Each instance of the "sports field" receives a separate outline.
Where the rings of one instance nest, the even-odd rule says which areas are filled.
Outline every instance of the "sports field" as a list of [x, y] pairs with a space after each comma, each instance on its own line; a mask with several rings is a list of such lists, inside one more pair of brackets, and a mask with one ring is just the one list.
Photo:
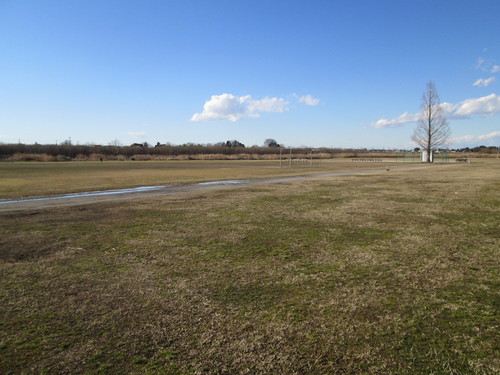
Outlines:
[[[365, 174], [175, 194], [68, 207], [0, 213], [0, 373], [272, 374], [393, 373], [491, 374], [500, 372], [498, 343], [500, 218], [500, 164], [495, 160], [467, 164], [374, 172]], [[43, 171], [27, 167], [22, 174], [2, 164], [2, 197], [50, 194], [74, 191], [75, 186], [88, 190], [170, 183], [163, 163], [140, 164], [144, 179], [110, 163], [106, 173], [96, 171], [101, 165], [88, 163], [88, 174], [65, 170], [71, 163]], [[268, 177], [293, 173], [290, 169], [280, 169], [275, 163], [264, 168], [262, 164], [239, 167], [218, 164], [208, 173], [209, 168], [177, 168], [175, 183]], [[321, 171], [376, 167], [345, 162], [322, 167]], [[98, 188], [94, 181], [109, 177]], [[297, 174], [309, 173], [305, 165]]]

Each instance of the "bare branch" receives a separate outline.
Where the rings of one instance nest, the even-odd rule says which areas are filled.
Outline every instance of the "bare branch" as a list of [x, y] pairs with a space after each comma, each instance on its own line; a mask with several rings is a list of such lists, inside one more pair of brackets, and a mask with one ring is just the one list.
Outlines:
[[433, 82], [432, 81], [427, 84], [427, 88], [422, 98], [420, 117], [411, 139], [419, 145], [427, 154], [427, 162], [431, 162], [430, 155], [433, 150], [446, 145], [451, 133], [446, 119], [440, 106], [440, 100], [437, 91]]

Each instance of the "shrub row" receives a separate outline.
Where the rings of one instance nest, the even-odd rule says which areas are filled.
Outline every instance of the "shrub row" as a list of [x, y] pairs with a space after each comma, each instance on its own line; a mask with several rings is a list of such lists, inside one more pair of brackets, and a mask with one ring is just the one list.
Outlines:
[[[184, 145], [160, 145], [153, 147], [137, 144], [130, 146], [72, 145], [67, 143], [58, 145], [24, 144], [0, 144], [0, 160], [25, 161], [54, 161], [77, 160], [85, 161], [114, 160], [187, 160], [191, 159], [202, 160], [241, 159], [257, 160], [262, 159], [279, 159], [280, 147], [250, 147], [238, 146], [234, 147], [223, 144], [213, 145], [188, 144]], [[323, 158], [394, 158], [398, 156], [398, 151], [357, 149], [322, 148], [313, 150], [312, 156], [316, 159]], [[498, 152], [496, 148], [482, 146], [466, 151], [476, 157], [496, 157]], [[311, 148], [293, 148], [293, 158], [309, 158], [311, 154]], [[282, 149], [283, 158], [288, 158], [289, 149]], [[454, 150], [455, 152], [464, 153], [464, 150]]]
[[[91, 161], [108, 160], [138, 160], [203, 159], [207, 160], [226, 159], [247, 159], [251, 160], [268, 159], [279, 159], [280, 147], [229, 147], [222, 145], [209, 146], [205, 145], [163, 145], [152, 147], [138, 145], [128, 146], [72, 145], [67, 144], [55, 145], [0, 144], [0, 160], [40, 161], [87, 160]], [[314, 159], [322, 158], [345, 157], [349, 158], [361, 156], [372, 157], [388, 157], [395, 156], [397, 152], [390, 152], [382, 150], [365, 150], [323, 148], [315, 149], [312, 155]], [[308, 158], [311, 154], [311, 148], [293, 148], [293, 158], [301, 157]], [[289, 149], [282, 149], [283, 158], [288, 157]]]

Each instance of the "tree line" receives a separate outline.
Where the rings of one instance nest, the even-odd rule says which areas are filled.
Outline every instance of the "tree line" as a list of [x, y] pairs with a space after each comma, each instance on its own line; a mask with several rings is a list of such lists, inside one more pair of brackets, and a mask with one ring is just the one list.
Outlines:
[[[276, 141], [266, 142], [264, 146], [254, 146], [248, 147], [236, 140], [229, 140], [215, 144], [199, 144], [189, 143], [180, 145], [164, 144], [158, 143], [153, 146], [146, 143], [136, 143], [127, 146], [114, 144], [108, 145], [74, 145], [69, 142], [64, 142], [60, 144], [25, 144], [21, 143], [9, 144], [0, 144], [0, 160], [38, 160], [42, 161], [61, 160], [141, 160], [156, 159], [195, 158], [200, 159], [203, 155], [213, 159], [234, 158], [266, 158], [277, 159], [282, 152], [283, 158], [287, 158], [289, 154], [289, 149], [281, 147]], [[340, 157], [346, 158], [367, 157], [396, 157], [399, 151], [405, 150], [365, 149], [341, 148], [316, 148], [303, 147], [292, 149], [293, 157], [333, 158]], [[480, 155], [495, 155], [499, 152], [497, 147], [478, 146], [472, 148], [468, 147], [448, 150], [452, 152], [458, 152], [474, 153]], [[415, 152], [421, 151], [419, 148], [415, 148]]]
[[[289, 153], [289, 149], [281, 147], [276, 141], [265, 142], [265, 146], [254, 146], [248, 147], [236, 140], [231, 140], [214, 144], [199, 144], [189, 143], [180, 145], [164, 144], [158, 142], [155, 146], [144, 143], [135, 143], [127, 146], [121, 145], [74, 145], [68, 142], [60, 144], [25, 144], [21, 143], [11, 144], [0, 144], [0, 160], [60, 160], [91, 159], [95, 160], [106, 159], [140, 160], [141, 157], [149, 156], [168, 159], [182, 156], [193, 157], [204, 155], [223, 158], [249, 155], [274, 158], [279, 158], [280, 152], [285, 159]], [[316, 158], [355, 157], [369, 155], [391, 157], [396, 151], [342, 148], [319, 148], [301, 147], [292, 149], [294, 157], [298, 155]], [[46, 158], [40, 158], [42, 154]]]

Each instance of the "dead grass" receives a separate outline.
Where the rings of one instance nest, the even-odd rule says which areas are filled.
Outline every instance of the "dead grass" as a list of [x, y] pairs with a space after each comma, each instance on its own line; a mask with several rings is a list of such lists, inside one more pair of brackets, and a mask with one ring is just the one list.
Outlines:
[[498, 373], [498, 276], [500, 168], [494, 162], [344, 177], [162, 197], [127, 202], [127, 206], [115, 203], [0, 215], [1, 280], [0, 297], [0, 373], [103, 373], [226, 374], [381, 373], [408, 374], [420, 373], [485, 374]]
[[118, 161], [52, 162], [0, 162], [0, 198], [15, 198], [100, 190], [146, 186], [194, 183], [221, 180], [245, 179], [317, 173], [332, 171], [354, 170], [385, 167], [386, 163], [353, 163], [349, 160], [331, 160], [314, 161], [313, 167], [308, 163], [292, 163], [293, 168], [287, 168], [288, 164], [284, 160], [280, 169], [280, 161], [258, 160], [208, 160], [132, 161]]

